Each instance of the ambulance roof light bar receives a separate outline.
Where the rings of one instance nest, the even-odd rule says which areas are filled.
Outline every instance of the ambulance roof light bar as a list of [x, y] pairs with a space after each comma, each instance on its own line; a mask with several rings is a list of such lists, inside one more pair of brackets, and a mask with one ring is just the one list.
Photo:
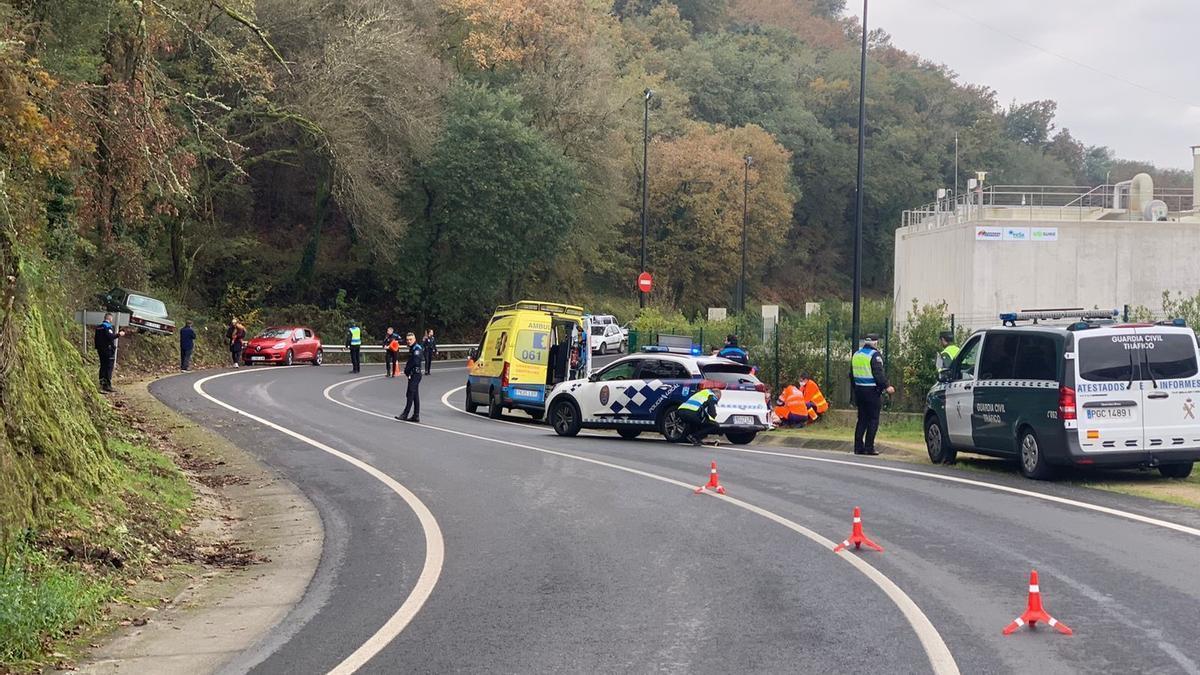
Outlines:
[[1080, 308], [1071, 308], [1067, 309], [1025, 310], [1017, 312], [1000, 313], [999, 317], [1004, 326], [1015, 326], [1017, 321], [1032, 320], [1035, 324], [1040, 320], [1057, 320], [1078, 318], [1082, 321], [1093, 319], [1114, 320], [1119, 314], [1118, 310], [1087, 310]]

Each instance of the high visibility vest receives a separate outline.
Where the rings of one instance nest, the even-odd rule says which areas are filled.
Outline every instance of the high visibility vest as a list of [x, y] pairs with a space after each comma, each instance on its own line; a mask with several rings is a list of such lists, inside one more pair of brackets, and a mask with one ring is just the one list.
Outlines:
[[355, 326], [349, 328], [350, 346], [361, 346], [361, 330], [359, 327]]
[[775, 414], [782, 420], [787, 420], [790, 415], [806, 416], [808, 414], [805, 397], [803, 391], [799, 388], [793, 385], [789, 385], [784, 390], [780, 398], [781, 404], [775, 408]]
[[950, 344], [941, 351], [941, 354], [945, 355], [947, 363], [953, 361], [961, 351], [959, 347], [954, 344]]
[[876, 385], [871, 366], [872, 358], [874, 351], [865, 347], [854, 353], [851, 362], [851, 368], [854, 385], [872, 387]]
[[702, 389], [690, 397], [683, 403], [679, 406], [678, 410], [697, 412], [706, 404], [708, 400], [713, 394], [709, 389]]
[[828, 411], [829, 405], [827, 401], [816, 382], [810, 379], [805, 384], [803, 391], [806, 403], [812, 403], [813, 407], [810, 411], [810, 416], [815, 420], [816, 414], [823, 414]]

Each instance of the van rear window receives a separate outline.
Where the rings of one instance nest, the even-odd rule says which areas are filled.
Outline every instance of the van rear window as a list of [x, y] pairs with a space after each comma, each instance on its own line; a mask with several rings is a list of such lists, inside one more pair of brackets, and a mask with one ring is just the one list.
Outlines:
[[1078, 351], [1080, 377], [1085, 380], [1096, 382], [1173, 379], [1193, 377], [1198, 371], [1193, 337], [1182, 334], [1148, 334], [1140, 333], [1091, 337], [1080, 340]]

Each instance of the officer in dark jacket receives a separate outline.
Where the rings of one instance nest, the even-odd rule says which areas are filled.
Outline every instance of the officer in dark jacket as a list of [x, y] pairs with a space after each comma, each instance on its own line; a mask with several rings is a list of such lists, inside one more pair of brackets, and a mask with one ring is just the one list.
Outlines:
[[423, 362], [423, 348], [417, 341], [414, 334], [410, 332], [406, 336], [406, 342], [410, 348], [409, 356], [404, 368], [404, 373], [408, 378], [406, 393], [406, 405], [402, 414], [396, 417], [397, 420], [419, 423], [419, 388], [422, 376]]
[[879, 423], [883, 393], [893, 394], [895, 390], [887, 381], [882, 356], [877, 347], [878, 337], [872, 334], [863, 337], [863, 346], [852, 356], [850, 377], [852, 384], [852, 392], [857, 409], [857, 418], [854, 450], [854, 454], [878, 455], [874, 442]]
[[725, 345], [717, 354], [717, 356], [732, 360], [743, 365], [748, 365], [748, 353], [738, 345], [738, 339], [736, 335], [731, 334], [726, 337]]
[[399, 342], [401, 338], [395, 331], [393, 327], [389, 326], [386, 331], [382, 344], [385, 356], [385, 377], [389, 378], [394, 377], [399, 356]]
[[190, 370], [190, 364], [194, 349], [196, 335], [191, 320], [187, 320], [184, 327], [180, 331], [180, 343], [181, 371], [186, 372]]
[[117, 351], [118, 338], [124, 335], [124, 331], [118, 331], [113, 324], [113, 317], [112, 313], [106, 313], [101, 324], [96, 329], [94, 335], [95, 348], [98, 354], [100, 364], [99, 369], [99, 379], [101, 390], [110, 393], [114, 391], [111, 383]]
[[424, 373], [427, 375], [431, 374], [432, 361], [437, 352], [437, 345], [433, 329], [427, 329], [424, 337], [422, 341], [422, 348], [424, 359]]

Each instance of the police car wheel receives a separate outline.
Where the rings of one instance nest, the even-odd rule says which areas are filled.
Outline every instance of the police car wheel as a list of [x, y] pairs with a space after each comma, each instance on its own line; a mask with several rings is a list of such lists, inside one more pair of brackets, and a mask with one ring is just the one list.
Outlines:
[[730, 432], [726, 434], [727, 440], [733, 444], [738, 445], [745, 445], [751, 443], [755, 438], [758, 432], [751, 431], [747, 432]]
[[1026, 428], [1020, 432], [1019, 441], [1019, 462], [1021, 473], [1028, 478], [1036, 480], [1048, 480], [1054, 477], [1054, 467], [1047, 462], [1044, 454], [1041, 450], [1036, 434], [1030, 429]]
[[292, 351], [288, 350], [285, 356], [284, 364], [287, 366], [293, 365], [294, 359], [294, 355]]
[[678, 405], [665, 410], [660, 419], [659, 424], [659, 432], [670, 442], [679, 442], [683, 441], [686, 434], [686, 426], [682, 419], [680, 419], [678, 412]]
[[623, 439], [630, 440], [635, 439], [640, 436], [642, 430], [636, 429], [631, 429], [623, 428], [617, 430], [619, 436]]
[[502, 405], [500, 400], [493, 391], [489, 394], [488, 413], [489, 418], [494, 419], [499, 419], [502, 415]]
[[577, 435], [581, 427], [581, 423], [579, 411], [573, 402], [568, 400], [560, 400], [555, 403], [551, 411], [550, 420], [555, 431], [558, 435], [571, 437]]
[[473, 401], [469, 383], [465, 389], [465, 410], [469, 413], [473, 414], [477, 412], [478, 408], [478, 404]]
[[928, 455], [932, 463], [938, 464], [954, 462], [957, 453], [950, 445], [948, 439], [944, 433], [941, 425], [935, 416], [931, 415], [926, 419], [925, 437]]
[[1166, 478], [1170, 478], [1183, 479], [1188, 477], [1192, 473], [1193, 462], [1188, 462], [1184, 463], [1160, 465], [1158, 468], [1161, 475]]

